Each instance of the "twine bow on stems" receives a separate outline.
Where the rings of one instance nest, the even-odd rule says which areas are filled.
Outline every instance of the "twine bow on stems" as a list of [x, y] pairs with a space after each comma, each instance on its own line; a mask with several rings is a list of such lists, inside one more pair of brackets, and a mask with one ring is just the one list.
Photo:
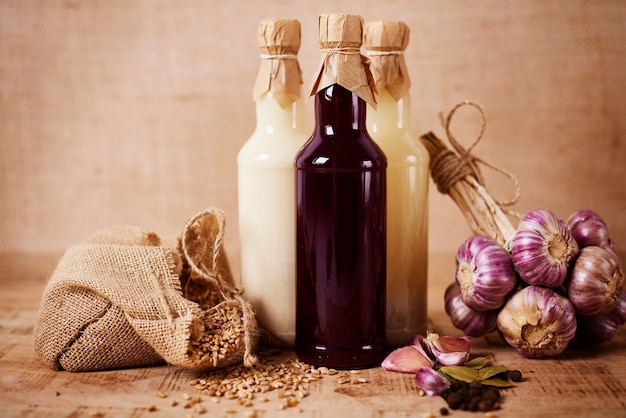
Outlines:
[[[503, 246], [513, 235], [516, 229], [506, 215], [520, 216], [515, 213], [502, 208], [516, 203], [520, 195], [520, 187], [517, 179], [512, 173], [491, 164], [475, 156], [472, 151], [482, 138], [486, 127], [486, 119], [482, 108], [476, 103], [469, 101], [463, 101], [454, 106], [445, 119], [444, 126], [447, 137], [453, 149], [449, 149], [442, 140], [433, 133], [429, 132], [421, 136], [420, 140], [430, 154], [430, 168], [431, 176], [439, 192], [449, 195], [461, 210], [473, 232], [477, 234], [489, 236]], [[455, 139], [450, 130], [450, 125], [455, 112], [463, 106], [470, 106], [479, 110], [481, 118], [481, 124], [479, 134], [472, 144], [466, 149]], [[483, 178], [479, 168], [479, 163], [505, 175], [515, 184], [515, 195], [510, 201], [499, 201], [493, 198], [485, 187]]]

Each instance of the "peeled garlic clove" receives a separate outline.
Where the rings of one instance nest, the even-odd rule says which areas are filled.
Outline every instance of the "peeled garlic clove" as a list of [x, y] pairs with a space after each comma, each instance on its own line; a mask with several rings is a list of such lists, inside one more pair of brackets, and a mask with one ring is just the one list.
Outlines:
[[437, 372], [430, 367], [424, 366], [416, 372], [416, 383], [419, 388], [424, 391], [424, 393], [430, 396], [435, 396], [440, 394], [450, 387], [450, 382]]
[[511, 239], [510, 246], [513, 265], [521, 277], [527, 284], [550, 287], [556, 287], [562, 284], [566, 278], [570, 264], [577, 254], [579, 249], [577, 242], [572, 238], [569, 229], [566, 224], [550, 211], [543, 209], [538, 209], [529, 212], [524, 216], [516, 232]]
[[497, 310], [480, 312], [470, 308], [463, 302], [458, 284], [454, 281], [446, 289], [444, 294], [445, 310], [454, 326], [462, 331], [466, 335], [472, 337], [479, 337], [497, 330]]
[[473, 236], [465, 241], [463, 245], [457, 250], [455, 279], [459, 286], [464, 303], [470, 308], [479, 311], [486, 311], [498, 309], [504, 304], [508, 295], [514, 288], [517, 280], [510, 255], [505, 249], [492, 238], [485, 236]]
[[468, 359], [471, 347], [471, 338], [467, 336], [460, 337], [448, 336], [440, 336], [436, 333], [428, 333], [428, 334], [424, 341], [430, 351], [440, 364], [448, 366], [461, 365], [465, 363]]
[[381, 365], [384, 370], [405, 373], [416, 373], [422, 366], [432, 367], [432, 362], [423, 351], [414, 346], [405, 346], [392, 351], [383, 361]]
[[557, 355], [564, 351], [576, 333], [576, 320], [574, 308], [570, 301], [549, 288], [534, 286], [528, 286], [513, 294], [499, 313], [497, 319], [497, 325], [504, 339], [522, 355], [529, 358], [534, 358]]
[[579, 254], [572, 269], [567, 285], [568, 297], [574, 306], [578, 316], [585, 316], [607, 314], [615, 308], [623, 289], [624, 277], [619, 259], [613, 251], [596, 246], [589, 246], [582, 249]]
[[426, 344], [425, 339], [423, 335], [416, 335], [410, 340], [409, 345], [413, 346], [421, 352], [427, 357], [432, 359], [432, 354], [430, 350], [430, 347]]
[[568, 218], [566, 222], [571, 232], [572, 237], [576, 240], [580, 248], [591, 246], [598, 246], [614, 252], [614, 245], [609, 235], [609, 231], [605, 222], [596, 212], [588, 209], [583, 209], [575, 212]]

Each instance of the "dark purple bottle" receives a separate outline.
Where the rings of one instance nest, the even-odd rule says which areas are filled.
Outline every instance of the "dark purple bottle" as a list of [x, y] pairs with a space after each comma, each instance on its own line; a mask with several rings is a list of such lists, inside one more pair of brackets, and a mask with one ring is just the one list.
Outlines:
[[386, 157], [367, 132], [365, 123], [366, 111], [365, 101], [339, 84], [332, 84], [315, 94], [316, 127], [312, 136], [296, 156], [297, 242], [296, 328], [295, 349], [299, 359], [310, 364], [338, 368], [355, 368], [379, 365], [384, 355], [385, 322], [386, 254]]

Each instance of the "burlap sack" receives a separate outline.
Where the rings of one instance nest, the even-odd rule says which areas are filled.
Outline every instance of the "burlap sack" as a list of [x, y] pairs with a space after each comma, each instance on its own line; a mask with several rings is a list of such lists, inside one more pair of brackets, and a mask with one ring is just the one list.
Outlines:
[[251, 364], [256, 360], [253, 353], [256, 344], [257, 326], [251, 306], [233, 285], [225, 255], [221, 247], [225, 224], [224, 214], [219, 209], [210, 209], [200, 213], [188, 221], [180, 237], [177, 249], [173, 250], [162, 247], [158, 235], [133, 227], [114, 227], [98, 232], [83, 243], [68, 249], [58, 264], [45, 289], [35, 327], [35, 351], [44, 363], [55, 370], [86, 371], [142, 366], [165, 362], [188, 369], [206, 370], [240, 362]]

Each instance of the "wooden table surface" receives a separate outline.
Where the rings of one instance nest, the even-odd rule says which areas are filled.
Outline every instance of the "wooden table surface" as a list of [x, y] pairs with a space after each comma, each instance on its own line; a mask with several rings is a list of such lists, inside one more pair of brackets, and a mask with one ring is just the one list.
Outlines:
[[[256, 402], [250, 407], [241, 406], [234, 400], [220, 399], [218, 403], [195, 389], [190, 383], [198, 374], [167, 365], [101, 372], [77, 373], [50, 370], [36, 359], [33, 348], [33, 328], [47, 273], [55, 264], [54, 259], [23, 255], [21, 261], [9, 263], [0, 276], [0, 417], [200, 417], [204, 416], [219, 417], [437, 417], [445, 403], [441, 397], [420, 396], [411, 375], [387, 372], [379, 368], [362, 370], [358, 373], [367, 383], [339, 385], [337, 376], [327, 376], [308, 385], [308, 394], [296, 408], [281, 409], [277, 393], [268, 393], [268, 402]], [[495, 417], [626, 417], [626, 326], [622, 326], [612, 341], [596, 346], [571, 345], [561, 357], [538, 360], [524, 359], [495, 335], [473, 339], [472, 353], [489, 356], [494, 363], [521, 370], [525, 380], [505, 392], [501, 410], [491, 414]], [[461, 335], [451, 325], [443, 310], [442, 293], [453, 272], [453, 255], [430, 257], [429, 312], [430, 329], [441, 334]], [[484, 417], [486, 413], [476, 412], [450, 411], [450, 417]], [[185, 408], [186, 398], [200, 397], [202, 409]], [[279, 361], [295, 357], [293, 352], [282, 352]], [[160, 391], [166, 398], [157, 397]]]

